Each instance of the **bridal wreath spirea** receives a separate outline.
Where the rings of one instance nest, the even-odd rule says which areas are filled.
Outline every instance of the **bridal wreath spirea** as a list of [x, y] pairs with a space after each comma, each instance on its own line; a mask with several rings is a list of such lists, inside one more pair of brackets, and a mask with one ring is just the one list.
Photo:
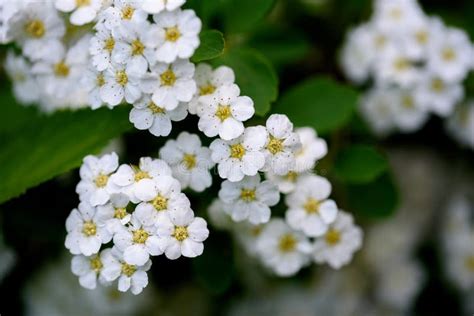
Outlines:
[[[43, 111], [83, 107], [112, 109], [125, 103], [130, 107], [129, 119], [135, 128], [158, 137], [168, 137], [175, 123], [195, 114], [193, 130], [203, 132], [198, 135], [186, 130], [178, 131], [176, 139], [167, 139], [161, 148], [156, 148], [157, 157], [144, 157], [135, 162], [121, 163], [117, 153], [85, 157], [80, 170], [80, 180], [76, 189], [80, 202], [67, 218], [65, 247], [73, 254], [71, 268], [83, 287], [93, 289], [99, 284], [138, 294], [147, 286], [154, 257], [161, 256], [174, 260], [181, 257], [192, 258], [202, 255], [209, 232], [204, 214], [196, 214], [187, 195], [188, 190], [203, 192], [217, 180], [218, 195], [209, 208], [210, 218], [216, 227], [230, 230], [248, 253], [258, 259], [271, 272], [281, 276], [290, 276], [311, 263], [326, 263], [336, 269], [349, 262], [362, 243], [362, 232], [354, 223], [351, 215], [340, 210], [330, 196], [332, 188], [328, 180], [313, 173], [316, 165], [328, 152], [327, 143], [310, 127], [296, 128], [285, 114], [271, 114], [262, 125], [250, 126], [255, 112], [254, 101], [239, 86], [233, 70], [225, 65], [215, 68], [207, 64], [196, 65], [190, 61], [200, 43], [201, 21], [193, 10], [181, 8], [185, 0], [104, 1], [98, 0], [83, 1], [55, 0], [38, 2], [24, 0], [6, 3], [5, 12], [10, 12], [1, 41], [15, 43], [22, 54], [11, 51], [6, 61], [6, 68], [13, 81], [15, 95], [23, 104], [38, 104]], [[271, 210], [275, 207], [287, 208], [286, 216], [278, 219]], [[463, 74], [449, 72], [457, 80]]]

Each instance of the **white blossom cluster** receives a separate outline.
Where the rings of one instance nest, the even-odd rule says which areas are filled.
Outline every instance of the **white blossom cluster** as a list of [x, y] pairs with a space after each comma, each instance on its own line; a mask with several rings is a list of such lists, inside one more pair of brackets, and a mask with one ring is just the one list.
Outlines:
[[458, 102], [464, 98], [463, 81], [474, 66], [474, 48], [467, 34], [462, 30], [444, 25], [443, 21], [438, 17], [425, 15], [416, 0], [375, 0], [374, 5], [374, 14], [370, 20], [350, 31], [342, 51], [341, 62], [347, 77], [357, 84], [369, 83], [370, 87], [361, 101], [361, 112], [376, 133], [385, 135], [395, 131], [412, 132], [421, 128], [432, 113], [444, 118], [452, 115]]
[[149, 257], [163, 254], [169, 259], [173, 260], [183, 256], [192, 258], [203, 254], [203, 241], [207, 239], [209, 233], [206, 221], [199, 217], [195, 217], [188, 198], [181, 190], [181, 185], [172, 175], [172, 169], [161, 159], [141, 158], [138, 166], [118, 164], [118, 157], [114, 152], [101, 157], [87, 156], [80, 170], [81, 179], [76, 190], [81, 201], [77, 209], [73, 209], [66, 222], [67, 235], [65, 245], [74, 256], [72, 260], [72, 272], [77, 275], [82, 286], [91, 289], [96, 288], [97, 280], [104, 285], [109, 285], [118, 279], [118, 291], [126, 291], [130, 289], [133, 294], [139, 294], [148, 283], [147, 273], [152, 263]]
[[[189, 200], [180, 190], [188, 188], [201, 193], [213, 184], [210, 169], [216, 166], [219, 177], [223, 180], [219, 194], [220, 216], [229, 216], [232, 222], [244, 222], [253, 229], [262, 228], [261, 238], [255, 243], [260, 257], [267, 266], [282, 276], [292, 275], [312, 260], [338, 268], [349, 262], [353, 254], [361, 245], [362, 234], [349, 214], [339, 211], [334, 201], [330, 199], [331, 185], [327, 179], [311, 174], [317, 161], [327, 153], [327, 145], [312, 128], [295, 129], [286, 115], [274, 114], [267, 119], [265, 126], [244, 126], [255, 114], [254, 101], [249, 97], [241, 94], [233, 70], [225, 66], [214, 68], [206, 64], [194, 65], [190, 60], [200, 43], [201, 22], [193, 10], [181, 9], [184, 0], [135, 1], [125, 0], [101, 1], [56, 0], [22, 5], [8, 21], [7, 36], [21, 47], [22, 55], [9, 54], [6, 67], [13, 80], [16, 96], [26, 103], [40, 102], [55, 107], [73, 107], [72, 101], [95, 108], [105, 106], [111, 109], [123, 103], [132, 105], [129, 119], [138, 130], [147, 130], [155, 136], [168, 136], [172, 129], [172, 122], [183, 121], [189, 114], [198, 116], [198, 128], [206, 137], [215, 138], [208, 147], [203, 146], [198, 135], [182, 131], [176, 139], [168, 140], [159, 152], [160, 159], [142, 158], [138, 165], [119, 165], [117, 154], [86, 157], [80, 171], [81, 180], [76, 189], [81, 202], [68, 218], [66, 246], [74, 256], [71, 268], [85, 288], [95, 288], [97, 280], [105, 286], [118, 279], [118, 290], [139, 294], [147, 283], [147, 272], [151, 265], [150, 257], [164, 254], [170, 259], [199, 256], [203, 251], [203, 241], [209, 236], [205, 220], [194, 216]], [[286, 219], [271, 219], [271, 208], [280, 202], [280, 193], [286, 194]], [[234, 225], [241, 235], [245, 235], [248, 230], [239, 225]]]

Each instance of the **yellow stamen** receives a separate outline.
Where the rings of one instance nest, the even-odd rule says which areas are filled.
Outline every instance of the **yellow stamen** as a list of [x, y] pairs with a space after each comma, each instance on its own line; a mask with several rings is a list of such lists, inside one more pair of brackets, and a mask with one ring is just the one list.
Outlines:
[[398, 71], [405, 71], [410, 67], [410, 63], [407, 59], [403, 58], [399, 58], [395, 60], [394, 65], [395, 69]]
[[165, 109], [158, 106], [152, 101], [148, 104], [148, 107], [154, 115], [155, 114], [161, 114], [165, 113]]
[[94, 182], [95, 184], [98, 188], [102, 188], [106, 186], [108, 182], [109, 176], [101, 173], [95, 178]]
[[428, 32], [424, 30], [421, 30], [417, 32], [416, 31], [415, 35], [417, 42], [421, 44], [426, 44], [428, 42], [429, 36]]
[[216, 87], [210, 84], [202, 86], [199, 89], [199, 93], [201, 96], [204, 95], [208, 95], [214, 93], [216, 89]]
[[83, 234], [87, 236], [87, 237], [94, 236], [96, 235], [97, 229], [97, 228], [94, 222], [90, 221], [85, 221], [83, 225], [83, 229], [82, 230]]
[[105, 40], [104, 45], [104, 49], [110, 53], [112, 52], [115, 46], [115, 39], [113, 37], [109, 37], [109, 38]]
[[160, 195], [159, 195], [155, 197], [155, 198], [151, 203], [156, 210], [158, 211], [162, 211], [167, 209], [168, 203], [168, 199]]
[[281, 236], [278, 245], [278, 247], [281, 252], [290, 252], [295, 250], [297, 242], [296, 238], [291, 234], [289, 233]]
[[174, 238], [181, 242], [188, 238], [189, 236], [188, 232], [187, 227], [181, 226], [176, 226], [172, 235]]
[[197, 163], [195, 155], [189, 154], [185, 154], [183, 157], [183, 162], [185, 166], [188, 170], [194, 169]]
[[58, 77], [66, 77], [69, 75], [70, 69], [68, 65], [63, 61], [60, 62], [54, 65], [54, 74]]
[[132, 239], [134, 243], [144, 244], [147, 240], [149, 236], [148, 232], [142, 229], [138, 229], [138, 230], [133, 231], [133, 235]]
[[96, 83], [98, 87], [103, 87], [101, 86], [105, 85], [105, 79], [103, 74], [101, 73], [99, 73], [96, 78]]
[[240, 197], [243, 201], [247, 202], [251, 202], [255, 200], [256, 198], [256, 190], [254, 189], [242, 189], [241, 192]]
[[45, 35], [46, 31], [45, 25], [44, 25], [43, 21], [39, 20], [35, 19], [37, 20], [32, 20], [28, 22], [25, 26], [25, 32], [31, 36], [32, 37], [37, 38], [41, 38]]
[[124, 208], [116, 208], [114, 211], [114, 218], [121, 219], [122, 219], [128, 214], [126, 209]]
[[135, 10], [132, 6], [128, 5], [123, 8], [121, 13], [122, 17], [122, 19], [127, 20], [131, 20], [133, 17]]
[[116, 81], [119, 85], [123, 86], [127, 85], [128, 81], [128, 76], [124, 70], [121, 70], [116, 72]]
[[140, 40], [136, 39], [131, 43], [132, 53], [133, 56], [142, 55], [145, 49], [145, 47], [143, 43]]
[[77, 7], [81, 7], [90, 5], [90, 0], [76, 0], [76, 5]]
[[242, 144], [238, 143], [230, 146], [230, 157], [233, 158], [241, 160], [245, 154], [246, 152], [246, 151]]
[[123, 274], [127, 276], [127, 277], [131, 277], [136, 271], [137, 269], [135, 265], [131, 265], [126, 263], [122, 263], [121, 272]]
[[442, 55], [443, 60], [448, 61], [446, 62], [453, 61], [456, 57], [456, 53], [452, 48], [448, 47], [444, 49], [443, 48]]
[[432, 80], [431, 85], [431, 89], [436, 92], [442, 92], [444, 89], [444, 84], [442, 80], [438, 78], [436, 78]]
[[215, 113], [215, 116], [220, 119], [221, 122], [225, 121], [228, 118], [232, 115], [231, 109], [229, 105], [219, 105]]
[[305, 211], [309, 214], [315, 214], [319, 212], [320, 202], [317, 200], [313, 198], [309, 198], [304, 205], [304, 207]]
[[139, 182], [140, 180], [147, 179], [151, 179], [151, 176], [145, 171], [139, 170], [135, 172], [135, 174], [134, 178], [135, 182]]
[[99, 273], [103, 266], [103, 265], [101, 261], [99, 256], [95, 256], [90, 259], [90, 267], [94, 272]]
[[278, 153], [283, 151], [284, 147], [283, 142], [283, 140], [275, 138], [272, 136], [270, 136], [270, 140], [268, 143], [267, 148], [270, 152], [270, 153], [274, 155]]
[[166, 41], [175, 42], [180, 38], [181, 34], [178, 28], [176, 27], [169, 27], [171, 28], [166, 28], [165, 33], [165, 39]]
[[160, 75], [161, 83], [162, 85], [167, 86], [173, 86], [175, 83], [177, 78], [176, 77], [175, 73], [170, 69], [168, 69]]
[[341, 236], [340, 232], [332, 228], [328, 230], [325, 236], [325, 240], [328, 245], [333, 246], [340, 242], [341, 238]]

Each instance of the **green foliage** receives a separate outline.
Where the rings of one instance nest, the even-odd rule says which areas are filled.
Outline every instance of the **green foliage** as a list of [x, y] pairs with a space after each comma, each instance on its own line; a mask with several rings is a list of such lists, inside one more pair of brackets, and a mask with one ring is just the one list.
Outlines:
[[242, 95], [246, 95], [252, 98], [254, 102], [257, 115], [264, 116], [270, 110], [272, 102], [276, 101], [278, 94], [278, 78], [276, 73], [270, 62], [261, 54], [254, 50], [246, 48], [236, 48], [226, 52], [223, 56], [216, 60], [216, 64], [229, 66], [233, 69], [236, 75], [236, 82], [240, 87]]
[[191, 61], [195, 63], [212, 59], [219, 57], [223, 53], [225, 44], [223, 34], [216, 30], [207, 30], [201, 32], [200, 37], [201, 42], [199, 48], [195, 52], [191, 60]]
[[348, 186], [348, 201], [350, 210], [357, 214], [372, 218], [387, 217], [394, 213], [399, 203], [399, 193], [391, 175], [389, 173], [385, 173], [374, 181], [366, 184]]
[[[0, 152], [0, 203], [4, 202], [21, 194], [26, 190], [52, 178], [79, 166], [84, 156], [95, 153], [105, 146], [109, 140], [122, 134], [133, 126], [128, 121], [129, 108], [119, 107], [111, 111], [107, 109], [102, 109], [94, 111], [88, 109], [74, 112], [68, 111], [58, 112], [49, 116], [32, 116], [24, 111], [10, 110], [17, 114], [19, 125], [11, 126], [9, 131], [0, 130], [0, 141], [2, 145]], [[2, 123], [9, 120], [8, 116], [2, 117]], [[28, 120], [22, 119], [22, 115], [28, 115]]]
[[338, 156], [335, 163], [335, 175], [341, 180], [347, 183], [361, 184], [373, 181], [388, 169], [388, 163], [385, 157], [373, 147], [364, 145], [353, 145], [341, 151]]
[[271, 9], [275, 3], [275, 0], [227, 0], [224, 9], [224, 21], [226, 33], [240, 33], [250, 31], [258, 25]]
[[338, 83], [328, 78], [320, 77], [316, 77], [305, 81], [290, 89], [283, 95], [275, 107], [274, 112], [287, 114], [296, 126], [310, 126], [315, 128], [317, 132], [322, 134], [334, 131], [342, 127], [349, 122], [354, 112], [358, 96], [356, 90]]

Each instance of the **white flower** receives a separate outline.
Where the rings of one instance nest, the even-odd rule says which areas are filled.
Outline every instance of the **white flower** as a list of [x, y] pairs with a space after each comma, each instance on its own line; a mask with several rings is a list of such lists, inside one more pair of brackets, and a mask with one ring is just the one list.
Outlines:
[[473, 245], [474, 237], [474, 231], [471, 229], [462, 232], [458, 232], [458, 236], [456, 236], [456, 243], [451, 243], [451, 249], [446, 249], [445, 259], [446, 257], [446, 268], [448, 276], [453, 283], [459, 288], [465, 291], [473, 288], [474, 284], [474, 249]]
[[5, 69], [8, 75], [13, 82], [13, 89], [15, 97], [23, 104], [30, 104], [35, 102], [39, 100], [40, 96], [40, 90], [37, 82], [31, 71], [31, 65], [26, 58], [20, 55], [16, 56], [13, 52], [9, 51], [5, 63]]
[[309, 173], [298, 173], [293, 171], [289, 171], [289, 172], [283, 175], [277, 175], [272, 172], [266, 172], [265, 174], [266, 178], [276, 184], [280, 192], [286, 194], [293, 192], [294, 190], [295, 191], [297, 180]]
[[9, 21], [9, 31], [8, 36], [21, 44], [23, 50], [23, 54], [33, 60], [37, 60], [44, 59], [49, 60], [57, 58], [58, 48], [62, 44], [58, 41], [65, 33], [65, 26], [63, 21], [59, 16], [57, 10], [48, 3], [30, 3], [15, 14]]
[[311, 170], [315, 167], [317, 161], [322, 158], [327, 154], [327, 144], [325, 140], [318, 137], [315, 130], [310, 127], [303, 127], [295, 130], [295, 132], [299, 137], [301, 144], [301, 148], [295, 152], [295, 159], [296, 163], [293, 171], [300, 173]]
[[334, 201], [327, 199], [331, 192], [331, 185], [327, 179], [314, 175], [308, 175], [299, 180], [293, 193], [286, 196], [286, 203], [289, 208], [286, 213], [286, 219], [289, 225], [294, 229], [303, 231], [308, 236], [313, 237], [317, 237], [326, 233], [330, 224], [336, 220], [338, 209]]
[[103, 156], [100, 158], [90, 155], [85, 157], [82, 165], [80, 171], [81, 180], [77, 186], [76, 191], [79, 195], [81, 201], [86, 201], [90, 203], [94, 206], [98, 205], [102, 205], [108, 202], [110, 197], [109, 186], [110, 188], [109, 179], [110, 175], [118, 168], [118, 156], [114, 152]]
[[154, 48], [156, 39], [153, 41], [149, 39], [149, 34], [151, 26], [146, 20], [141, 22], [123, 24], [115, 29], [113, 33], [116, 41], [114, 48], [112, 51], [112, 60], [113, 62], [126, 65], [127, 72], [131, 72], [140, 74], [144, 74], [150, 66], [154, 65], [156, 61], [154, 54]]
[[464, 80], [470, 70], [473, 69], [474, 63], [474, 50], [469, 38], [465, 32], [461, 30], [453, 28], [446, 28], [442, 36], [437, 36], [428, 51], [428, 69], [439, 76], [444, 80], [448, 82], [455, 82]]
[[360, 100], [360, 111], [363, 116], [375, 133], [381, 136], [387, 135], [389, 133], [395, 128], [394, 120], [393, 120], [395, 104], [397, 98], [395, 89], [381, 87], [377, 87], [368, 91]]
[[304, 266], [310, 262], [309, 253], [311, 250], [311, 245], [307, 239], [303, 234], [293, 231], [282, 219], [274, 219], [265, 225], [257, 240], [257, 247], [258, 253], [263, 263], [274, 271], [278, 276], [291, 276], [295, 274]]
[[163, 252], [160, 247], [158, 238], [156, 234], [156, 227], [152, 225], [147, 225], [147, 219], [142, 216], [139, 212], [133, 212], [130, 222], [127, 227], [123, 226], [114, 234], [113, 241], [117, 249], [123, 252], [123, 257], [125, 262], [131, 265], [144, 266], [149, 259], [150, 255], [153, 256], [161, 255]]
[[169, 176], [156, 177], [154, 180], [147, 179], [140, 181], [136, 194], [143, 202], [138, 205], [135, 211], [135, 214], [139, 214], [141, 218], [146, 225], [158, 225], [158, 219], [166, 215], [170, 211], [186, 209], [190, 208], [190, 202], [186, 195], [181, 192], [180, 183], [175, 179]]
[[207, 209], [208, 218], [212, 226], [220, 230], [230, 230], [234, 225], [234, 223], [229, 215], [225, 210], [226, 206], [220, 199], [216, 198], [212, 202]]
[[106, 228], [98, 225], [98, 216], [96, 208], [85, 202], [80, 202], [78, 209], [73, 210], [68, 217], [66, 221], [66, 228], [68, 233], [66, 237], [65, 246], [74, 255], [82, 254], [88, 256], [98, 253], [101, 245], [110, 241], [112, 237]]
[[474, 149], [474, 104], [472, 100], [466, 104], [462, 104], [457, 106], [452, 116], [448, 120], [446, 125], [448, 130], [453, 137], [459, 142], [464, 145], [470, 148]]
[[102, 275], [104, 279], [110, 282], [114, 281], [118, 278], [118, 291], [125, 292], [130, 289], [133, 294], [139, 295], [148, 284], [148, 279], [147, 272], [151, 267], [152, 263], [149, 259], [144, 265], [140, 266], [129, 264], [124, 261], [123, 254], [116, 248], [112, 248], [111, 250], [104, 253], [102, 257], [103, 266], [102, 271]]
[[111, 107], [117, 106], [122, 102], [125, 97], [125, 102], [132, 104], [138, 100], [139, 100], [142, 94], [140, 88], [140, 79], [143, 74], [130, 70], [123, 65], [117, 64], [112, 64], [104, 73], [105, 84], [100, 89], [100, 93], [101, 99]]
[[424, 76], [415, 91], [415, 98], [422, 108], [444, 117], [449, 115], [453, 112], [455, 105], [464, 97], [464, 91], [462, 85], [456, 82], [452, 83], [446, 82], [437, 76], [430, 74]]
[[67, 97], [73, 93], [78, 89], [78, 81], [80, 81], [88, 63], [88, 57], [87, 46], [90, 39], [88, 36], [81, 39], [71, 47], [67, 49], [63, 47], [57, 50], [55, 57], [48, 60], [40, 60], [33, 65], [32, 72], [37, 75], [40, 86], [45, 92], [53, 97], [61, 99]]
[[100, 90], [105, 83], [104, 73], [98, 71], [93, 67], [89, 67], [85, 72], [84, 76], [81, 78], [81, 82], [84, 87], [88, 93], [88, 98], [89, 104], [92, 109], [96, 109], [100, 108], [103, 104], [100, 94]]
[[239, 137], [244, 131], [244, 126], [242, 122], [251, 118], [255, 112], [253, 100], [246, 96], [240, 96], [240, 90], [238, 86], [234, 84], [220, 86], [214, 94], [200, 96], [198, 102], [197, 113], [200, 118], [198, 123], [198, 127], [207, 137], [214, 137], [218, 135], [225, 140], [230, 140]]
[[92, 256], [77, 255], [72, 258], [71, 265], [71, 270], [73, 274], [79, 277], [79, 282], [81, 286], [87, 289], [95, 289], [97, 285], [97, 281], [99, 278], [100, 283], [106, 285], [107, 281], [104, 278], [102, 274], [103, 268], [104, 258], [111, 249], [105, 249], [100, 254], [90, 255]]
[[92, 38], [90, 44], [89, 51], [92, 57], [92, 63], [95, 68], [99, 71], [104, 71], [110, 66], [111, 62], [111, 55], [115, 48], [116, 40], [111, 31], [111, 30], [100, 24], [95, 27], [96, 33]]
[[226, 66], [221, 66], [215, 69], [214, 69], [209, 65], [205, 63], [201, 63], [196, 66], [194, 77], [197, 86], [197, 90], [195, 95], [189, 104], [189, 113], [193, 114], [197, 114], [198, 100], [200, 96], [213, 94], [220, 86], [226, 85], [233, 84], [235, 80], [235, 76], [233, 70]]
[[153, 136], [168, 136], [172, 129], [172, 121], [181, 121], [185, 119], [188, 113], [186, 103], [179, 103], [178, 107], [172, 110], [168, 110], [160, 105], [165, 101], [167, 95], [163, 94], [158, 96], [154, 99], [160, 98], [162, 102], [160, 103], [156, 103], [151, 99], [150, 95], [146, 95], [133, 104], [133, 108], [130, 113], [129, 118], [136, 128], [140, 130], [144, 130], [148, 129]]
[[266, 127], [269, 134], [265, 147], [264, 152], [266, 156], [266, 160], [265, 171], [271, 171], [278, 175], [283, 175], [294, 169], [296, 164], [295, 153], [300, 149], [301, 145], [298, 134], [293, 132], [293, 125], [286, 115], [276, 114], [272, 114], [268, 119], [266, 123]]
[[128, 196], [124, 194], [112, 194], [110, 200], [110, 202], [104, 205], [97, 206], [97, 222], [99, 226], [105, 226], [110, 233], [113, 234], [120, 229], [121, 226], [125, 225], [129, 222], [131, 218], [131, 214], [127, 210], [130, 201]]
[[168, 110], [172, 110], [179, 106], [179, 102], [189, 102], [196, 91], [196, 84], [193, 79], [195, 66], [187, 60], [178, 59], [173, 64], [157, 63], [151, 70], [152, 72], [145, 75], [142, 81], [141, 86], [143, 93], [152, 93], [152, 99], [154, 103]]
[[428, 119], [428, 112], [423, 108], [421, 106], [413, 94], [414, 92], [410, 89], [400, 89], [394, 91], [395, 95], [394, 96], [394, 107], [392, 112], [394, 124], [403, 132], [411, 132], [420, 129]]
[[227, 180], [223, 182], [219, 194], [219, 198], [226, 204], [225, 209], [231, 216], [234, 221], [242, 221], [248, 219], [249, 222], [255, 225], [269, 222], [271, 213], [270, 207], [278, 203], [280, 198], [278, 188], [272, 182], [268, 181], [260, 182], [260, 175], [256, 175], [251, 177], [246, 177], [239, 182], [231, 182]]
[[374, 20], [377, 27], [387, 32], [395, 34], [403, 34], [415, 25], [417, 25], [424, 15], [416, 0], [377, 0], [375, 3], [375, 7]]
[[153, 16], [156, 27], [154, 39], [157, 44], [156, 59], [161, 62], [170, 63], [174, 61], [178, 58], [185, 59], [189, 58], [193, 55], [195, 50], [200, 45], [199, 35], [201, 28], [201, 22], [193, 10], [184, 10], [178, 9], [173, 11], [164, 11]]
[[261, 234], [266, 224], [254, 225], [247, 221], [241, 222], [237, 224], [231, 220], [230, 216], [226, 212], [226, 214], [232, 225], [232, 230], [233, 235], [249, 256], [253, 257], [257, 257], [259, 253], [257, 246], [257, 241]]
[[400, 40], [400, 47], [410, 57], [415, 60], [426, 60], [429, 50], [433, 42], [437, 40], [438, 37], [443, 36], [445, 26], [444, 26], [442, 21], [436, 17], [428, 18], [421, 19], [407, 31], [408, 32], [396, 40]]
[[55, 7], [60, 11], [69, 13], [72, 12], [70, 18], [71, 24], [76, 25], [83, 25], [92, 22], [96, 17], [98, 13], [102, 6], [102, 0], [55, 0]]
[[16, 14], [20, 10], [23, 5], [23, 3], [15, 1], [2, 1], [2, 6], [0, 10], [0, 44], [5, 44], [10, 43], [11, 39], [8, 33], [9, 33], [10, 24], [9, 22], [10, 18]]
[[178, 179], [183, 189], [188, 187], [195, 191], [201, 192], [212, 185], [212, 177], [209, 170], [215, 165], [211, 159], [211, 153], [210, 149], [201, 145], [201, 141], [197, 135], [185, 132], [181, 132], [178, 136], [176, 140], [168, 140], [165, 145], [160, 151], [160, 157], [170, 165], [173, 171], [173, 176]]
[[186, 1], [187, 0], [143, 0], [141, 8], [148, 13], [153, 14], [159, 13], [164, 10], [172, 11], [182, 6]]
[[378, 84], [382, 85], [386, 85], [394, 83], [404, 87], [408, 87], [417, 82], [420, 76], [420, 71], [414, 64], [408, 55], [405, 52], [390, 46], [378, 60], [375, 66], [377, 70], [375, 76]]
[[206, 221], [199, 217], [195, 217], [193, 212], [190, 208], [172, 211], [167, 214], [170, 216], [164, 216], [159, 218], [157, 227], [158, 227], [159, 242], [167, 258], [173, 260], [178, 258], [182, 255], [186, 257], [192, 258], [202, 255], [204, 247], [203, 243], [207, 238], [209, 234]]
[[133, 203], [138, 203], [141, 201], [139, 197], [141, 192], [139, 190], [149, 190], [149, 184], [144, 182], [163, 176], [171, 176], [171, 170], [167, 163], [161, 160], [148, 157], [141, 157], [138, 166], [123, 164], [118, 169], [110, 178], [111, 186], [110, 191], [125, 193]]
[[113, 0], [113, 5], [105, 9], [101, 14], [99, 19], [101, 24], [103, 24], [107, 28], [111, 30], [115, 27], [125, 25], [129, 23], [139, 23], [145, 21], [149, 15], [147, 13], [140, 9], [140, 1], [120, 0]]
[[352, 258], [354, 252], [361, 248], [362, 242], [362, 232], [360, 228], [354, 225], [352, 215], [340, 210], [334, 223], [331, 224], [328, 231], [314, 242], [313, 259], [318, 263], [322, 263], [327, 262], [332, 268], [337, 269], [349, 263]]
[[268, 134], [266, 130], [263, 126], [247, 127], [241, 136], [233, 140], [227, 141], [221, 139], [217, 139], [212, 142], [210, 146], [212, 153], [212, 160], [218, 164], [218, 171], [221, 178], [234, 182], [242, 180], [245, 175], [252, 176], [256, 175], [265, 165], [265, 157], [263, 150], [267, 140]]

